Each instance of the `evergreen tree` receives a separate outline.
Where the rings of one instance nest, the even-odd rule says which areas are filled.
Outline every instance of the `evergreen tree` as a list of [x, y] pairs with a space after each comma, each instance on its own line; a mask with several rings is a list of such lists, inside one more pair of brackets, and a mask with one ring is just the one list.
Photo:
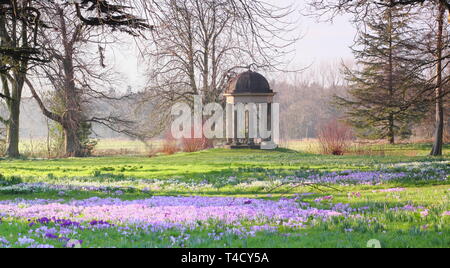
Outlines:
[[336, 97], [336, 103], [346, 109], [348, 122], [356, 128], [361, 136], [366, 138], [381, 139], [387, 138], [390, 143], [394, 144], [398, 136], [406, 138], [412, 135], [412, 125], [422, 118], [427, 104], [418, 96], [418, 92], [425, 86], [426, 81], [420, 68], [422, 61], [419, 53], [417, 31], [409, 26], [414, 15], [408, 11], [399, 7], [387, 7], [381, 13], [371, 14], [367, 24], [367, 30], [360, 33], [353, 50], [357, 62], [358, 70], [353, 71], [344, 66], [346, 78], [349, 83], [349, 97]]

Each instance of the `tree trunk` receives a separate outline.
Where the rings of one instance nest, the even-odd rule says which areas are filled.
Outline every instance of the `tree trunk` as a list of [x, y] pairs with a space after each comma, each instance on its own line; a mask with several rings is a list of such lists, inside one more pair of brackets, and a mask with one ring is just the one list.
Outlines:
[[16, 100], [12, 100], [10, 104], [9, 109], [10, 117], [7, 126], [7, 148], [6, 153], [8, 157], [13, 158], [17, 158], [20, 156], [19, 147], [19, 137], [20, 123], [19, 119], [20, 115], [20, 101]]
[[74, 45], [76, 41], [67, 31], [67, 27], [63, 9], [58, 8], [59, 20], [60, 18], [61, 33], [64, 46], [64, 58], [63, 62], [64, 78], [64, 104], [66, 109], [62, 124], [64, 129], [65, 143], [65, 153], [67, 157], [83, 157], [84, 155], [79, 135], [81, 120], [81, 115], [82, 111], [80, 106], [81, 100], [75, 82], [74, 53], [75, 50]]
[[68, 128], [64, 127], [64, 139], [65, 145], [64, 143], [66, 157], [83, 157], [84, 155], [80, 141], [78, 135], [78, 130], [74, 128]]
[[[83, 149], [81, 143], [79, 134], [81, 126], [81, 109], [79, 104], [80, 100], [74, 83], [73, 82], [74, 73], [73, 72], [73, 68], [71, 64], [68, 64], [69, 68], [66, 71], [66, 81], [64, 90], [65, 96], [65, 105], [67, 109], [63, 118], [62, 125], [64, 129], [65, 141], [65, 153], [67, 157], [84, 157]], [[67, 61], [71, 63], [73, 61]]]
[[[22, 93], [26, 76], [26, 72], [24, 69], [20, 69], [14, 72], [14, 81], [12, 84], [11, 100], [7, 100], [7, 104], [9, 112], [9, 118], [7, 126], [7, 148], [6, 153], [8, 157], [12, 158], [16, 158], [20, 157], [19, 146], [20, 117], [20, 108]], [[23, 64], [26, 66], [26, 63]]]
[[438, 21], [437, 44], [437, 51], [436, 55], [437, 61], [437, 73], [436, 96], [436, 128], [433, 147], [431, 154], [433, 156], [442, 156], [443, 150], [444, 119], [443, 95], [442, 74], [442, 69], [443, 40], [443, 33], [444, 25], [445, 9], [444, 5], [440, 2], [439, 8]]
[[[389, 35], [389, 51], [388, 70], [387, 74], [388, 84], [388, 89], [390, 97], [389, 101], [393, 101], [394, 97], [394, 60], [393, 33], [393, 16], [391, 7], [388, 11], [388, 17], [389, 29], [388, 27]], [[395, 144], [395, 117], [393, 113], [390, 113], [389, 116], [388, 136], [390, 144]]]
[[443, 154], [443, 147], [444, 125], [444, 115], [443, 100], [441, 96], [441, 92], [439, 92], [439, 96], [440, 96], [436, 102], [436, 130], [434, 140], [433, 148], [431, 154], [433, 156], [442, 156]]
[[394, 136], [391, 136], [389, 139], [389, 144], [394, 145], [396, 144], [396, 141]]
[[394, 143], [395, 145], [395, 126], [394, 117], [392, 114], [389, 119], [389, 134], [388, 132], [389, 143], [393, 145]]
[[[5, 61], [11, 61], [11, 71], [2, 78], [3, 93], [7, 97], [6, 104], [9, 114], [9, 118], [5, 123], [7, 130], [7, 143], [6, 156], [13, 158], [17, 158], [20, 156], [19, 147], [20, 114], [20, 108], [22, 93], [28, 69], [28, 59], [12, 59], [5, 56]], [[3, 14], [0, 19], [0, 46], [12, 49], [28, 49], [28, 28], [29, 26], [25, 19], [17, 20], [13, 19], [11, 23], [13, 31], [9, 33], [6, 26], [7, 22]], [[10, 85], [9, 88], [8, 81]]]

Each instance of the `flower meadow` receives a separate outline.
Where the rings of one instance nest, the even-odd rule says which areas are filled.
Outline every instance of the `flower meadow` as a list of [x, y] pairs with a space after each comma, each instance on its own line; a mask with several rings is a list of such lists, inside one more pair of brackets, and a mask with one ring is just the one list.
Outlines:
[[450, 247], [450, 206], [449, 161], [390, 164], [375, 166], [370, 169], [352, 169], [338, 171], [309, 169], [293, 170], [281, 170], [249, 169], [231, 176], [217, 176], [200, 179], [178, 178], [146, 179], [129, 177], [58, 177], [50, 176], [18, 179], [10, 178], [0, 179], [0, 248], [121, 247], [286, 247], [366, 247], [367, 241], [378, 238], [385, 247]]
[[[325, 221], [333, 217], [348, 215], [348, 208], [321, 209], [313, 208], [306, 204], [301, 205], [297, 203], [295, 199], [284, 199], [277, 201], [272, 201], [256, 199], [233, 198], [195, 197], [155, 197], [143, 200], [124, 201], [111, 198], [106, 199], [94, 198], [76, 201], [62, 202], [46, 200], [20, 201], [6, 201], [0, 203], [3, 220], [16, 219], [26, 222], [29, 226], [28, 237], [20, 237], [15, 244], [21, 246], [27, 244], [32, 247], [36, 246], [32, 237], [47, 240], [59, 240], [65, 242], [77, 239], [77, 232], [89, 230], [93, 232], [111, 229], [117, 230], [124, 235], [128, 234], [127, 229], [142, 232], [163, 232], [171, 230], [185, 231], [214, 228], [218, 225], [229, 227], [220, 235], [214, 235], [215, 238], [228, 234], [233, 234], [241, 238], [254, 235], [258, 232], [270, 232], [277, 231], [280, 226], [287, 228], [303, 228], [316, 220]], [[3, 237], [4, 245], [10, 244]]]

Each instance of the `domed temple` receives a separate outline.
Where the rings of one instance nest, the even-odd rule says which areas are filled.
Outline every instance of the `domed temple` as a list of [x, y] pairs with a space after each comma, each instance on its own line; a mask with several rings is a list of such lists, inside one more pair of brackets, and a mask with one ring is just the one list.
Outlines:
[[[276, 93], [272, 90], [268, 81], [264, 76], [256, 72], [251, 71], [247, 71], [236, 76], [235, 78], [231, 79], [227, 89], [224, 95], [227, 105], [227, 148], [236, 149], [243, 149], [247, 148], [256, 149], [264, 149], [269, 150], [278, 148], [273, 141], [272, 137], [261, 137], [261, 125], [270, 132], [272, 129], [272, 104]], [[238, 107], [244, 107], [241, 111]]]
[[228, 88], [225, 95], [231, 95], [244, 94], [254, 96], [261, 96], [261, 94], [272, 96], [274, 96], [274, 92], [270, 87], [269, 83], [265, 77], [260, 74], [256, 72], [251, 71], [247, 71], [238, 75], [230, 81]]

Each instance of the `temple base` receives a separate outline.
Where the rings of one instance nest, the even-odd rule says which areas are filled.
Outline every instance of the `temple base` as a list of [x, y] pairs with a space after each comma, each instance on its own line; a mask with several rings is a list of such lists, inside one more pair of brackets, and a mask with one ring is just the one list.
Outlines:
[[265, 150], [274, 150], [278, 148], [278, 145], [275, 143], [271, 141], [267, 141], [269, 142], [262, 142], [260, 148], [260, 149]]
[[256, 144], [252, 145], [243, 144], [239, 145], [234, 145], [234, 144], [232, 145], [225, 145], [224, 148], [227, 149], [254, 149], [258, 150], [261, 149], [261, 145]]

